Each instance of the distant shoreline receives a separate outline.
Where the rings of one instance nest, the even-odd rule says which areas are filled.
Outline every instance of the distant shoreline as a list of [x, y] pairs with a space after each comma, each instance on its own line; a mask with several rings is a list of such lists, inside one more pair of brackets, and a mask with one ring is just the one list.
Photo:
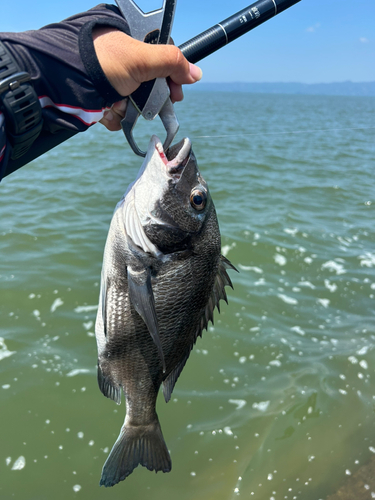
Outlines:
[[364, 96], [375, 97], [375, 82], [348, 82], [308, 84], [291, 82], [289, 83], [281, 82], [269, 83], [248, 83], [244, 82], [222, 83], [210, 83], [200, 82], [192, 86], [188, 86], [189, 90], [201, 91], [240, 92], [274, 94], [329, 95], [354, 96]]

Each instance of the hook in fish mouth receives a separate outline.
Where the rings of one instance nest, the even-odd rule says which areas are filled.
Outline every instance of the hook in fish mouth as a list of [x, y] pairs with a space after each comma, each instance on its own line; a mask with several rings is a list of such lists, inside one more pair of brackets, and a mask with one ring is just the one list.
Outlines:
[[185, 138], [175, 145], [170, 147], [164, 152], [164, 150], [161, 142], [158, 138], [155, 142], [155, 149], [157, 150], [162, 161], [167, 168], [167, 173], [172, 176], [175, 180], [179, 179], [190, 157], [192, 146], [191, 142], [189, 138]]

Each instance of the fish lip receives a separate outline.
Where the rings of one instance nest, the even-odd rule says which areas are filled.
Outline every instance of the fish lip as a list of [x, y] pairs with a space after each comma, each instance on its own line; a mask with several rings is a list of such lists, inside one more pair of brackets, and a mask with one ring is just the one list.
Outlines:
[[182, 174], [185, 167], [189, 160], [191, 154], [192, 146], [191, 140], [187, 137], [183, 139], [177, 144], [171, 147], [164, 151], [162, 143], [158, 137], [154, 136], [154, 142], [155, 148], [159, 155], [159, 156], [165, 167], [165, 170], [168, 175], [176, 181], [178, 181]]

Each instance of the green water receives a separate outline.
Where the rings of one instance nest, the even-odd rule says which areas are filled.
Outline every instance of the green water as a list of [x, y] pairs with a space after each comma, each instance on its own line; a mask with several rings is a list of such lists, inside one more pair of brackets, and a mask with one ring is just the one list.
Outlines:
[[[375, 454], [374, 412], [375, 408], [374, 362], [375, 358], [375, 225], [375, 98], [362, 98], [205, 93], [193, 92], [177, 108], [182, 134], [190, 136], [201, 170], [210, 187], [221, 225], [223, 251], [241, 273], [231, 273], [235, 288], [209, 331], [199, 340], [177, 384], [170, 404], [158, 401], [158, 412], [173, 464], [171, 474], [154, 474], [140, 467], [124, 482], [110, 489], [99, 488], [100, 470], [123, 422], [125, 409], [102, 396], [96, 384], [96, 345], [93, 333], [103, 248], [113, 209], [142, 163], [131, 153], [121, 133], [111, 134], [98, 125], [5, 179], [0, 186], [0, 338], [0, 387], [1, 409], [0, 456], [0, 500], [132, 499], [229, 500], [237, 498], [323, 500]], [[145, 147], [151, 130], [141, 122], [136, 132]]]

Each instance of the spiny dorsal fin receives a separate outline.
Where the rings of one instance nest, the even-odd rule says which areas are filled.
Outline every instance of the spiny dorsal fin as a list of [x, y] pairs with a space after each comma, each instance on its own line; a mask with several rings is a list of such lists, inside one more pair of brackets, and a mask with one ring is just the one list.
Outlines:
[[219, 302], [222, 299], [227, 302], [227, 298], [225, 290], [225, 286], [229, 286], [233, 287], [232, 283], [225, 269], [232, 269], [238, 272], [236, 268], [232, 265], [228, 259], [221, 255], [217, 273], [212, 291], [205, 308], [204, 308], [195, 333], [192, 344], [188, 347], [188, 351], [184, 358], [168, 376], [163, 382], [163, 392], [166, 403], [169, 401], [176, 382], [184, 367], [198, 336], [202, 336], [202, 331], [208, 327], [208, 322], [211, 321], [213, 325], [213, 312], [216, 306], [220, 313]]
[[[227, 273], [226, 269], [231, 269], [237, 272], [239, 271], [232, 265], [228, 259], [222, 255], [220, 255], [220, 259], [218, 269], [213, 288], [210, 298], [206, 306], [204, 316], [205, 320], [208, 318], [213, 324], [213, 312], [216, 306], [220, 313], [219, 303], [221, 299], [228, 303], [227, 296], [225, 290], [225, 286], [230, 286], [233, 290], [233, 286], [230, 278]], [[205, 325], [204, 328], [207, 328], [208, 322], [204, 321]]]

